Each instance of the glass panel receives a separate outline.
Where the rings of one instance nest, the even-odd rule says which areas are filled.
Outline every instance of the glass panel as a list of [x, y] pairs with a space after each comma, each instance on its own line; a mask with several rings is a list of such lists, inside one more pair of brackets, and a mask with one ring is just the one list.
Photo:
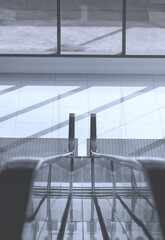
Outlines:
[[111, 167], [111, 163], [108, 161], [102, 158], [95, 158], [95, 190], [99, 192], [98, 193], [106, 194], [107, 190], [109, 191], [109, 188], [112, 188], [112, 180]]
[[[22, 237], [23, 240], [33, 239], [34, 240], [50, 239], [54, 238], [56, 239], [58, 233], [61, 225], [61, 221], [66, 204], [67, 200], [67, 198], [63, 197], [64, 198], [55, 197], [51, 197], [50, 199], [49, 195], [44, 201], [40, 207], [38, 212], [34, 219], [28, 223], [24, 224], [24, 229]], [[33, 211], [34, 212], [40, 204], [42, 197], [36, 197], [34, 195], [31, 201], [31, 207]]]
[[73, 181], [73, 185], [74, 189], [81, 189], [81, 191], [90, 190], [91, 188], [91, 159], [89, 158], [85, 158], [81, 157], [83, 158], [75, 158], [74, 160], [74, 164]]
[[165, 30], [164, 32], [165, 24], [165, 0], [143, 0], [139, 1], [133, 0], [127, 0], [127, 19], [126, 42], [126, 54], [132, 54], [139, 55], [137, 54], [146, 55], [165, 55]]
[[[108, 181], [103, 181], [104, 171], [105, 166], [109, 171], [109, 176], [113, 180], [109, 181], [110, 191], [109, 196], [101, 197], [98, 200], [103, 216], [104, 220], [109, 236], [113, 239], [117, 238], [118, 239], [137, 239], [141, 237], [141, 239], [163, 239], [161, 232], [157, 213], [155, 205], [150, 188], [148, 184], [145, 176], [143, 172], [139, 170], [134, 170], [129, 167], [122, 166], [121, 164], [113, 163], [110, 168], [110, 161], [103, 159], [96, 159], [96, 181], [99, 176], [100, 180], [97, 182], [102, 182], [102, 193], [105, 194], [106, 186], [108, 190]], [[98, 169], [97, 165], [101, 166]], [[110, 169], [114, 169], [113, 171]]]
[[73, 198], [71, 204], [69, 212], [68, 217], [67, 223], [65, 231], [64, 240], [73, 239], [77, 239], [81, 240], [86, 239], [86, 240], [97, 239], [101, 240], [103, 239], [101, 230], [96, 211], [94, 203], [92, 199], [90, 198], [82, 199], [84, 198], [79, 199]]
[[0, 53], [4, 54], [51, 54], [56, 52], [57, 44], [57, 19], [56, 0], [1, 0], [0, 3]]
[[61, 31], [61, 36], [62, 54], [67, 54], [120, 54], [122, 50], [122, 0], [111, 0], [113, 1], [105, 0], [104, 1], [98, 0], [86, 1], [80, 0], [78, 1], [74, 0], [70, 1], [66, 0], [62, 0], [61, 22], [62, 26]]

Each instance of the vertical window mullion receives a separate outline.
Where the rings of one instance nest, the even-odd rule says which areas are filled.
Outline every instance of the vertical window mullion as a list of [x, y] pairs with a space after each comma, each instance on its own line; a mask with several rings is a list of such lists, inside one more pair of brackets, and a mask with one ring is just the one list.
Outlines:
[[126, 54], [126, 0], [123, 0], [122, 13], [122, 55], [125, 56]]
[[61, 3], [60, 1], [62, 0], [57, 0], [57, 54], [58, 56], [61, 55]]

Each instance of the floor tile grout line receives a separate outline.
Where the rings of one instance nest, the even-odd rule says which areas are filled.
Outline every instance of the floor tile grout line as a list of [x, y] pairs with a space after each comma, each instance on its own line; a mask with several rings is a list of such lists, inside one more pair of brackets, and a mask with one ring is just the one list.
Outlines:
[[162, 131], [165, 138], [165, 131], [163, 126], [163, 122], [161, 116], [160, 109], [161, 109], [159, 105], [157, 93], [155, 86], [155, 82], [154, 75], [152, 75], [152, 78], [154, 86], [154, 90], [155, 94], [158, 107], [158, 111], [161, 124]]
[[[54, 119], [54, 107], [55, 103], [53, 100], [52, 113], [52, 122], [51, 120], [52, 124], [51, 122], [51, 128], [52, 128]], [[56, 74], [54, 74], [54, 84], [53, 97], [55, 97], [56, 81]], [[52, 129], [51, 130], [51, 139], [52, 137]]]
[[126, 124], [125, 111], [125, 105], [123, 101], [124, 97], [123, 99], [124, 96], [123, 95], [122, 82], [122, 76], [120, 73], [120, 84], [121, 92], [122, 106], [123, 112], [124, 122], [123, 120], [124, 124], [124, 127], [126, 139], [127, 139], [127, 131]]
[[17, 121], [17, 117], [18, 117], [17, 113], [19, 108], [19, 104], [22, 91], [23, 81], [24, 74], [22, 73], [19, 75], [21, 76], [21, 80], [20, 84], [21, 86], [19, 96], [17, 108], [16, 113], [14, 126], [13, 133], [13, 138], [15, 136], [15, 132]]

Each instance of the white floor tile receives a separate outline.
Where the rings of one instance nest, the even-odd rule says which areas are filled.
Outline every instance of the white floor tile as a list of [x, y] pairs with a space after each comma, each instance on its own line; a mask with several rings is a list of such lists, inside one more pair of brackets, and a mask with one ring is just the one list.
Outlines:
[[[32, 106], [37, 107], [39, 107], [44, 106], [48, 108], [52, 108], [54, 104], [54, 101], [53, 94], [47, 93], [38, 94], [32, 93], [24, 93], [22, 92], [20, 96], [19, 104], [19, 108], [23, 108], [24, 106], [24, 108]], [[34, 105], [38, 104], [37, 105], [37, 106]]]
[[161, 121], [164, 131], [165, 129], [165, 108], [159, 110], [160, 112]]
[[97, 127], [97, 137], [100, 138], [126, 138], [126, 135], [125, 126], [121, 126], [123, 127], [107, 124], [99, 124]]
[[124, 97], [124, 109], [129, 108], [143, 108], [154, 109], [158, 108], [157, 100], [156, 96], [155, 91], [151, 91], [153, 92], [143, 93], [139, 95], [138, 93], [138, 95], [134, 94], [129, 97]]
[[75, 115], [75, 121], [77, 121], [81, 123], [82, 124], [88, 124], [89, 122], [89, 116], [88, 112], [83, 111], [81, 108], [73, 108], [69, 107], [71, 108], [54, 108], [53, 111], [53, 124], [61, 123], [65, 121], [69, 121], [69, 115], [70, 113], [74, 113]]
[[15, 128], [15, 118], [7, 120], [6, 121], [0, 122], [0, 137], [13, 137], [14, 132]]
[[160, 115], [159, 116], [159, 111], [158, 109], [154, 110], [151, 110], [147, 108], [127, 108], [124, 110], [125, 116], [125, 122], [128, 123], [130, 122], [136, 124], [148, 123], [151, 124], [161, 124]]
[[[22, 75], [18, 74], [13, 75], [13, 83], [12, 80], [12, 75], [0, 75], [0, 104], [1, 109], [0, 118], [4, 121], [0, 123], [1, 137], [41, 137], [68, 138], [68, 133], [69, 113], [75, 113], [76, 120], [75, 125], [75, 134], [79, 141], [79, 155], [86, 155], [86, 140], [90, 134], [90, 113], [97, 113], [97, 134], [98, 138], [160, 138], [164, 137], [165, 129], [165, 90], [164, 75], [159, 76], [143, 75], [103, 75], [69, 74], [23, 74], [23, 82]], [[10, 87], [18, 85], [18, 90]], [[6, 80], [7, 85], [3, 84]]]
[[27, 85], [25, 86], [23, 86], [21, 90], [21, 92], [26, 93], [31, 93], [40, 94], [44, 93], [48, 94], [53, 95], [55, 87], [53, 85], [51, 86], [47, 86], [41, 85], [43, 86], [39, 85], [41, 86]]
[[146, 92], [153, 91], [153, 88], [149, 88], [145, 86], [146, 87], [142, 86], [125, 86], [121, 88], [122, 94], [122, 96], [126, 98], [127, 99], [129, 99], [130, 97], [130, 99], [134, 97], [139, 96], [146, 93]]
[[78, 84], [74, 86], [67, 84], [66, 85], [62, 86], [64, 85], [56, 85], [54, 91], [57, 96], [59, 96], [59, 99], [63, 99], [64, 97], [68, 97], [73, 95], [77, 93], [86, 93], [87, 89], [86, 87], [79, 85]]
[[157, 100], [159, 108], [165, 107], [165, 87], [160, 87], [155, 90], [157, 98]]
[[17, 107], [1, 107], [0, 112], [0, 123], [2, 119], [4, 122], [5, 118], [6, 120], [11, 118], [16, 117], [17, 111]]
[[47, 123], [16, 123], [15, 127], [14, 136], [15, 137], [43, 137], [47, 136], [51, 137], [51, 124]]
[[123, 104], [118, 104], [118, 105], [111, 107], [97, 113], [97, 124], [113, 124], [118, 126], [119, 125], [124, 123], [125, 122], [124, 113]]
[[107, 93], [103, 94], [89, 93], [88, 99], [89, 103], [89, 111], [97, 111], [96, 113], [100, 111], [103, 111], [111, 107], [118, 105], [120, 105], [121, 101], [121, 96], [120, 92], [116, 92], [118, 93], [109, 94], [105, 94]]
[[13, 108], [18, 107], [20, 96], [20, 94], [15, 94], [11, 92], [7, 92], [6, 94], [2, 95], [0, 95], [0, 108], [6, 107], [9, 108]]
[[18, 110], [17, 123], [52, 123], [52, 120], [53, 108], [39, 107], [40, 108], [35, 108], [32, 110], [28, 111], [24, 113], [23, 113], [25, 109], [23, 108], [19, 108]]
[[0, 95], [3, 95], [10, 92], [14, 94], [19, 94], [21, 92], [21, 88], [22, 88], [21, 84], [19, 85], [17, 85], [13, 83], [9, 84], [3, 83], [0, 81]]
[[68, 128], [68, 124], [65, 125], [65, 126], [58, 124], [53, 124], [52, 129], [52, 138], [68, 138], [68, 132], [69, 134]]
[[159, 124], [152, 124], [144, 123], [140, 124], [131, 123], [127, 124], [126, 125], [126, 130], [127, 138], [140, 139], [156, 139], [163, 138], [164, 136], [163, 130], [161, 125]]
[[88, 110], [88, 103], [87, 94], [86, 94], [74, 93], [76, 94], [71, 94], [71, 95], [61, 99], [58, 100], [60, 101], [55, 101], [54, 103], [54, 107], [57, 108], [73, 108], [71, 109], [77, 108], [81, 108], [81, 110], [86, 111]]

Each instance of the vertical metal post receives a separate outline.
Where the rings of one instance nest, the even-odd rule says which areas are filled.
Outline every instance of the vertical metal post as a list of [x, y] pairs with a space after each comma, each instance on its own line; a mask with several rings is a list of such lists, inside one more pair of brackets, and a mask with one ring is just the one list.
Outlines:
[[90, 239], [95, 239], [94, 230], [94, 222], [95, 224], [94, 219], [94, 200], [95, 199], [91, 198], [91, 214], [90, 229]]
[[50, 194], [48, 194], [47, 197], [47, 213], [48, 219], [47, 223], [48, 231], [49, 239], [52, 240], [52, 224], [51, 213], [50, 198]]
[[110, 164], [111, 164], [112, 181], [113, 189], [113, 199], [112, 214], [112, 219], [111, 217], [112, 224], [115, 223], [116, 215], [116, 172], [114, 168], [114, 164], [111, 160]]
[[126, 0], [123, 0], [122, 9], [122, 55], [125, 56], [126, 54], [126, 11], [127, 10], [126, 6], [127, 8], [126, 4]]
[[50, 199], [50, 193], [49, 195], [51, 187], [52, 173], [52, 163], [49, 167], [48, 173], [47, 188], [47, 194], [48, 192], [47, 197], [47, 212], [48, 220], [47, 224], [49, 237], [50, 240], [52, 239], [52, 229], [51, 214]]
[[96, 198], [95, 194], [93, 194], [93, 198], [94, 200], [95, 206], [97, 213], [100, 225], [101, 231], [102, 231], [102, 235], [104, 240], [110, 240], [107, 230], [103, 217], [100, 207], [98, 203], [97, 196]]
[[97, 147], [96, 136], [96, 114], [91, 114], [90, 130], [90, 147], [91, 163], [91, 177], [92, 189], [92, 193], [96, 192], [95, 191], [95, 171], [94, 156], [93, 158], [92, 152], [96, 152]]
[[95, 191], [95, 170], [94, 157], [91, 157], [91, 177], [92, 189], [92, 193], [96, 192]]
[[56, 240], [63, 240], [66, 226], [68, 215], [71, 202], [72, 198], [72, 194], [70, 193], [68, 197], [67, 203], [66, 204], [65, 209], [63, 213], [62, 220], [61, 218], [61, 223], [60, 227]]
[[49, 167], [48, 174], [47, 187], [47, 192], [49, 193], [51, 187], [52, 173], [52, 163]]
[[[75, 114], [71, 113], [70, 115], [69, 113], [69, 137], [68, 146], [69, 152], [73, 152], [74, 151], [75, 139]], [[74, 167], [74, 158], [73, 154], [70, 158], [70, 192], [74, 191], [73, 190], [73, 183]]]
[[57, 0], [57, 56], [60, 56], [61, 52], [61, 3], [60, 1], [62, 0]]
[[73, 199], [71, 199], [70, 213], [69, 226], [69, 231], [68, 236], [69, 234], [68, 239], [73, 239], [74, 231], [74, 226], [75, 222], [73, 220]]
[[68, 146], [69, 152], [70, 152], [74, 151], [75, 139], [75, 115], [74, 113], [70, 113], [69, 116], [69, 139]]
[[111, 167], [112, 177], [113, 191], [113, 198], [115, 201], [113, 202], [116, 202], [116, 172], [114, 168], [114, 162], [111, 161]]
[[134, 174], [134, 170], [133, 169], [129, 170], [131, 171], [131, 185], [134, 192], [135, 193], [137, 193], [138, 192], [138, 188], [136, 183], [136, 179]]

